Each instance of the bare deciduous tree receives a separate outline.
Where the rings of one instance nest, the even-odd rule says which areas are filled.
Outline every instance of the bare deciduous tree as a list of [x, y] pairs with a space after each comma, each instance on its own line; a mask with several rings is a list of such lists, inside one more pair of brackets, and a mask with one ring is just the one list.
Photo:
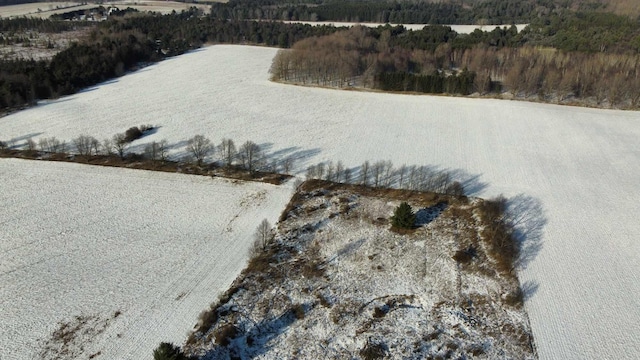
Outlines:
[[113, 147], [120, 157], [122, 159], [124, 159], [125, 155], [125, 153], [129, 145], [129, 143], [126, 139], [126, 138], [125, 134], [120, 133], [113, 136]]
[[372, 168], [373, 186], [378, 188], [381, 184], [381, 178], [383, 174], [385, 165], [385, 161], [377, 161], [372, 165], [371, 170]]
[[326, 170], [326, 174], [325, 179], [328, 181], [334, 181], [335, 171], [335, 169], [332, 161], [330, 161], [327, 163]]
[[337, 182], [346, 182], [344, 179], [343, 175], [344, 173], [344, 169], [345, 169], [343, 164], [342, 161], [338, 161], [337, 165], [336, 163], [335, 173], [335, 177]]
[[404, 163], [397, 171], [398, 179], [398, 188], [403, 189], [404, 187], [405, 175], [407, 171], [407, 167]]
[[41, 151], [51, 153], [61, 153], [65, 152], [66, 145], [64, 142], [62, 143], [54, 137], [48, 138], [41, 138], [38, 143]]
[[258, 226], [254, 235], [254, 243], [252, 251], [255, 253], [265, 251], [271, 243], [273, 239], [273, 234], [271, 225], [267, 219], [263, 219], [261, 223]]
[[347, 168], [346, 167], [343, 173], [343, 177], [344, 183], [349, 184], [352, 182], [352, 173], [351, 169]]
[[36, 145], [35, 141], [31, 138], [29, 138], [26, 143], [28, 152], [29, 151], [35, 151], [36, 149]]
[[203, 135], [197, 135], [187, 141], [187, 151], [191, 153], [199, 166], [201, 165], [203, 161], [213, 150], [213, 146], [210, 140]]
[[261, 155], [261, 151], [260, 146], [255, 143], [251, 141], [246, 141], [241, 147], [239, 152], [244, 168], [247, 169], [252, 175], [259, 163]]
[[370, 165], [369, 161], [366, 161], [362, 164], [361, 169], [361, 184], [366, 186], [368, 183], [369, 175]]
[[283, 160], [283, 171], [285, 174], [289, 174], [293, 167], [294, 160], [291, 156], [287, 157]]
[[88, 135], [81, 135], [74, 139], [73, 138], [73, 143], [79, 155], [86, 156], [91, 156], [95, 149], [97, 154], [97, 149], [99, 145], [99, 141], [93, 137]]
[[114, 148], [113, 141], [110, 139], [104, 139], [102, 144], [103, 154], [109, 156], [114, 154]]
[[234, 142], [230, 139], [224, 138], [219, 146], [218, 145], [220, 155], [224, 165], [228, 167], [231, 166], [236, 155], [236, 148]]
[[145, 146], [145, 157], [153, 161], [154, 163], [158, 161], [166, 161], [166, 150], [167, 140], [162, 140], [159, 142], [154, 141]]

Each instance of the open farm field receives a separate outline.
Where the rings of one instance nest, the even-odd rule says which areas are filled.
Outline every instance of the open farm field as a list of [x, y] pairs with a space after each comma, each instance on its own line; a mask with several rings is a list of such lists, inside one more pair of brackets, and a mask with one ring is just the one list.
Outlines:
[[29, 16], [42, 18], [46, 18], [54, 14], [77, 10], [88, 9], [98, 5], [87, 4], [83, 4], [75, 2], [38, 2], [36, 3], [29, 3], [14, 5], [0, 6], [0, 17], [7, 18], [25, 16]]
[[[500, 100], [389, 94], [290, 86], [269, 82], [268, 70], [277, 49], [254, 47], [216, 45], [156, 64], [129, 75], [64, 98], [0, 118], [0, 140], [12, 140], [16, 147], [25, 144], [27, 138], [54, 137], [68, 141], [82, 133], [103, 139], [140, 124], [159, 125], [157, 132], [133, 143], [132, 150], [141, 152], [145, 143], [166, 139], [172, 148], [169, 154], [175, 158], [184, 156], [186, 140], [200, 132], [217, 142], [224, 137], [234, 139], [238, 145], [249, 139], [261, 145], [273, 157], [298, 154], [294, 169], [301, 175], [309, 165], [325, 161], [343, 161], [346, 166], [357, 168], [363, 161], [392, 160], [395, 165], [430, 165], [459, 170], [475, 181], [466, 183], [471, 194], [487, 197], [502, 194], [513, 199], [510, 206], [521, 216], [519, 228], [528, 248], [519, 274], [521, 282], [529, 284], [531, 294], [526, 303], [540, 359], [637, 359], [640, 353], [635, 344], [640, 343], [640, 242], [640, 201], [640, 112], [603, 110]], [[9, 302], [18, 311], [29, 312], [32, 293], [25, 291], [23, 303]], [[3, 333], [0, 343], [23, 341], [17, 334]], [[179, 218], [169, 222], [174, 226], [182, 226]], [[49, 330], [56, 326], [43, 319]], [[8, 233], [3, 224], [2, 237]]]
[[245, 265], [255, 228], [263, 218], [274, 223], [290, 198], [291, 188], [260, 183], [248, 183], [194, 176], [63, 163], [2, 159], [0, 163], [0, 201], [3, 205], [0, 222], [0, 358], [4, 360], [97, 358], [102, 359], [148, 359], [161, 341], [183, 342], [198, 316], [235, 278]]
[[4, 6], [0, 6], [0, 17], [8, 18], [11, 17], [28, 16], [42, 18], [47, 18], [54, 14], [59, 14], [71, 11], [81, 10], [94, 8], [100, 6], [108, 7], [109, 6], [115, 6], [124, 9], [128, 7], [134, 8], [140, 11], [152, 11], [167, 14], [173, 11], [179, 12], [195, 6], [203, 10], [205, 13], [209, 11], [209, 6], [196, 4], [170, 1], [142, 0], [138, 1], [123, 0], [121, 1], [115, 1], [96, 3], [89, 2], [84, 4], [69, 2], [44, 2]]

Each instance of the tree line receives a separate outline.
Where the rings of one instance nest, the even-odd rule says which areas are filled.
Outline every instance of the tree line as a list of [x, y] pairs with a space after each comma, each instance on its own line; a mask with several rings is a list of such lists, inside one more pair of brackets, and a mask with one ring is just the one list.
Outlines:
[[539, 17], [571, 7], [572, 1], [536, 0], [487, 0], [471, 2], [453, 1], [423, 2], [409, 1], [363, 0], [349, 1], [307, 1], [263, 0], [232, 0], [226, 3], [213, 3], [212, 12], [218, 19], [255, 20], [333, 21], [411, 24], [503, 24], [519, 22], [529, 22]]
[[[467, 93], [472, 92], [485, 93], [509, 91], [519, 96], [537, 96], [543, 99], [551, 97], [569, 101], [585, 99], [597, 104], [633, 108], [638, 107], [637, 58], [640, 48], [640, 23], [611, 14], [572, 12], [557, 10], [533, 22], [530, 27], [518, 33], [515, 27], [497, 28], [490, 32], [475, 31], [469, 35], [458, 34], [447, 26], [430, 26], [418, 31], [410, 31], [402, 26], [352, 30], [333, 36], [340, 28], [265, 21], [228, 20], [215, 11], [206, 17], [199, 9], [193, 8], [188, 11], [166, 15], [144, 14], [112, 18], [95, 26], [87, 40], [76, 43], [59, 53], [51, 61], [17, 60], [0, 60], [0, 111], [4, 112], [31, 104], [40, 99], [55, 98], [121, 75], [146, 63], [158, 61], [210, 43], [262, 44], [286, 48], [294, 46], [293, 52], [280, 52], [272, 67], [273, 79], [330, 86], [360, 86], [394, 90]], [[62, 31], [77, 23], [29, 19], [1, 19], [0, 25], [10, 30], [32, 26], [48, 31]], [[282, 4], [279, 0], [236, 3], [263, 6]]]
[[[568, 52], [549, 47], [534, 46], [527, 44], [520, 46], [498, 46], [491, 43], [493, 37], [487, 36], [473, 46], [461, 46], [455, 41], [463, 35], [450, 35], [446, 29], [428, 30], [427, 35], [440, 34], [433, 37], [443, 39], [441, 43], [433, 42], [433, 46], [406, 46], [404, 34], [413, 32], [390, 27], [374, 29], [355, 27], [348, 30], [324, 36], [304, 39], [297, 43], [289, 50], [281, 50], [273, 60], [271, 70], [272, 80], [335, 87], [357, 86], [384, 90], [467, 94], [476, 92], [482, 95], [509, 92], [517, 97], [530, 98], [561, 103], [581, 103], [607, 107], [637, 109], [640, 105], [640, 54], [623, 52]], [[510, 28], [490, 32], [496, 34], [510, 34], [504, 38], [517, 43], [519, 38]]]
[[[303, 38], [315, 35], [327, 34], [337, 30], [332, 27], [314, 27], [307, 25], [249, 21], [232, 22], [204, 17], [199, 9], [193, 8], [178, 14], [159, 15], [155, 14], [148, 14], [111, 19], [101, 23], [92, 30], [87, 40], [73, 43], [70, 47], [58, 53], [49, 61], [21, 60], [0, 60], [0, 112], [18, 108], [31, 104], [40, 99], [54, 98], [74, 93], [82, 89], [121, 75], [138, 67], [143, 63], [156, 62], [168, 57], [178, 55], [201, 46], [205, 43], [247, 43], [286, 47]], [[1, 21], [12, 24], [23, 23], [21, 19]], [[50, 24], [61, 22], [48, 20], [36, 23]]]
[[288, 174], [293, 170], [296, 158], [292, 156], [281, 158], [271, 158], [260, 145], [250, 140], [238, 145], [231, 138], [223, 138], [218, 145], [205, 136], [200, 134], [188, 139], [184, 148], [185, 156], [178, 160], [169, 158], [169, 151], [176, 148], [165, 139], [148, 143], [142, 148], [142, 152], [131, 151], [132, 142], [154, 132], [156, 127], [149, 125], [142, 125], [138, 127], [132, 127], [125, 132], [116, 134], [101, 141], [90, 135], [82, 134], [68, 141], [59, 139], [55, 137], [40, 137], [37, 142], [32, 138], [27, 139], [24, 143], [18, 143], [14, 140], [0, 141], [0, 150], [5, 151], [12, 150], [25, 151], [31, 153], [39, 153], [46, 156], [59, 155], [75, 155], [87, 158], [101, 156], [116, 157], [122, 160], [143, 160], [150, 161], [152, 165], [157, 166], [172, 162], [190, 163], [201, 168], [223, 168], [234, 171], [241, 170], [245, 171], [252, 176], [259, 172]]
[[[346, 167], [342, 161], [327, 161], [308, 166], [305, 175], [307, 180], [314, 179], [379, 188], [392, 188], [443, 193], [453, 195], [464, 195], [465, 191], [462, 178], [454, 172], [431, 166], [402, 165], [395, 168], [391, 160], [371, 162], [367, 160], [358, 167]], [[0, 141], [0, 150], [20, 150], [45, 156], [60, 155], [75, 155], [87, 158], [99, 156], [116, 157], [122, 159], [146, 160], [157, 166], [170, 161], [169, 150], [175, 149], [165, 139], [145, 144], [141, 153], [131, 152], [132, 142], [154, 132], [156, 127], [149, 125], [134, 126], [122, 133], [118, 133], [101, 141], [90, 135], [82, 134], [68, 141], [62, 140], [55, 137], [41, 137], [37, 141], [30, 137], [20, 144], [13, 140]], [[292, 156], [276, 159], [270, 157], [262, 146], [250, 140], [237, 146], [232, 138], [224, 138], [217, 144], [201, 133], [188, 139], [184, 148], [186, 155], [178, 162], [188, 162], [201, 168], [225, 168], [231, 170], [245, 170], [252, 176], [258, 172], [289, 174], [295, 171], [297, 159]]]

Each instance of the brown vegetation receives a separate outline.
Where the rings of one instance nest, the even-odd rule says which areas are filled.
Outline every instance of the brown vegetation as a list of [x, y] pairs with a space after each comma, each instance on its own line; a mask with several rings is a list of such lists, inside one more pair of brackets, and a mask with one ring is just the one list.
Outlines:
[[16, 158], [32, 160], [41, 160], [69, 162], [103, 166], [119, 167], [135, 169], [179, 173], [236, 179], [246, 181], [253, 181], [269, 183], [276, 185], [281, 184], [292, 177], [289, 175], [256, 171], [252, 174], [240, 167], [228, 167], [224, 168], [214, 167], [203, 167], [167, 160], [162, 161], [144, 158], [142, 155], [130, 154], [123, 158], [115, 155], [72, 155], [64, 153], [51, 153], [44, 156], [36, 151], [10, 149], [0, 149], [0, 158]]
[[636, 109], [640, 107], [640, 54], [634, 54], [599, 52], [600, 53], [565, 52], [551, 48], [528, 46], [515, 48], [505, 47], [499, 48], [482, 44], [469, 48], [454, 48], [448, 43], [439, 44], [434, 51], [389, 46], [387, 29], [378, 40], [361, 27], [354, 27], [348, 30], [321, 37], [311, 37], [295, 43], [291, 50], [280, 50], [274, 59], [271, 69], [272, 80], [341, 88], [348, 87], [377, 88], [376, 75], [382, 73], [408, 73], [425, 76], [436, 73], [450, 74], [461, 69], [467, 69], [474, 75], [473, 90], [480, 95], [511, 93], [514, 97], [565, 104], [576, 104], [601, 107]]
[[[524, 297], [511, 266], [504, 270], [495, 266], [508, 258], [494, 244], [493, 236], [503, 218], [504, 203], [442, 194], [334, 183], [322, 180], [310, 180], [301, 184], [283, 214], [275, 238], [253, 257], [228, 291], [202, 315], [185, 348], [188, 353], [222, 357], [226, 354], [258, 354], [265, 350], [262, 345], [268, 339], [270, 346], [278, 347], [278, 341], [283, 341], [295, 357], [299, 341], [307, 341], [304, 329], [314, 326], [345, 329], [359, 345], [340, 357], [384, 358], [395, 338], [388, 332], [392, 323], [396, 332], [399, 319], [409, 313], [436, 323], [444, 316], [455, 314], [469, 327], [506, 342], [493, 345], [508, 351], [534, 352], [528, 326], [496, 318], [500, 308], [507, 306], [523, 312]], [[433, 328], [424, 325], [425, 332], [413, 330], [406, 333], [415, 345], [409, 352], [425, 355], [433, 348], [447, 348], [450, 354], [486, 355], [486, 349], [466, 340], [470, 336], [439, 325]], [[419, 293], [368, 293], [371, 289], [364, 283], [362, 289], [353, 285], [368, 282], [367, 277], [397, 279], [398, 254], [410, 254], [400, 260], [407, 269], [400, 272], [407, 277], [397, 281], [428, 281], [427, 288], [444, 289], [443, 301], [426, 307]], [[418, 226], [411, 234], [399, 235], [388, 232], [388, 224], [378, 225], [379, 216], [386, 212], [388, 218], [394, 206], [401, 201], [409, 201], [413, 206], [421, 208], [423, 217], [432, 210], [437, 216]], [[500, 290], [493, 294], [478, 294], [468, 284], [482, 277], [499, 283]], [[358, 233], [359, 240], [336, 240], [337, 233], [346, 238], [345, 225], [367, 231]], [[429, 261], [435, 260], [449, 270], [435, 275]], [[432, 282], [441, 276], [449, 279], [442, 283]], [[333, 233], [332, 220], [340, 230]], [[499, 332], [506, 327], [514, 330], [507, 333]], [[425, 259], [419, 258], [422, 252], [429, 254]], [[342, 206], [347, 206], [351, 209], [342, 213]], [[290, 326], [297, 331], [285, 331]]]

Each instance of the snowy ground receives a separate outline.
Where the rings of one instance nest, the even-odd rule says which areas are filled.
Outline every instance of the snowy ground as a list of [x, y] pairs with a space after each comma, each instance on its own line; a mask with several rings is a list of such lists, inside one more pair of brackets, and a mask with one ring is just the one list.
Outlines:
[[[326, 190], [322, 184], [305, 183], [295, 196], [295, 202], [278, 226], [268, 251], [261, 250], [212, 311], [211, 324], [200, 326], [184, 350], [205, 360], [254, 359], [368, 359], [359, 352], [371, 342], [389, 350], [385, 359], [534, 359], [530, 328], [522, 302], [513, 300], [518, 288], [517, 278], [507, 272], [496, 270], [494, 254], [482, 233], [489, 221], [482, 215], [482, 200], [469, 201], [443, 196], [436, 199], [425, 194], [419, 199], [416, 193], [400, 192], [382, 195], [348, 186]], [[418, 215], [419, 227], [410, 233], [400, 235], [390, 230], [388, 220], [395, 208], [407, 196], [411, 196], [411, 205]], [[454, 261], [454, 253], [469, 246], [476, 249], [470, 262]], [[236, 335], [225, 337], [231, 323], [237, 330]]]
[[532, 259], [519, 276], [536, 290], [526, 305], [541, 359], [634, 359], [640, 357], [640, 351], [632, 345], [640, 343], [640, 243], [636, 240], [640, 230], [638, 194], [640, 190], [640, 112], [602, 110], [501, 100], [372, 93], [301, 87], [268, 82], [268, 70], [276, 49], [238, 46], [214, 46], [162, 62], [78, 94], [44, 104], [0, 119], [0, 140], [15, 138], [15, 144], [23, 144], [28, 137], [54, 136], [66, 140], [83, 133], [102, 139], [133, 126], [147, 123], [160, 126], [158, 132], [142, 139], [140, 143], [163, 139], [174, 145], [173, 156], [182, 156], [186, 139], [201, 132], [217, 141], [228, 136], [241, 143], [248, 139], [264, 146], [273, 157], [299, 153], [298, 171], [323, 160], [343, 161], [347, 166], [358, 166], [361, 162], [391, 159], [396, 164], [434, 164], [480, 176], [476, 194], [486, 197], [503, 193], [507, 196], [523, 194], [541, 204], [543, 211], [527, 223], [531, 241], [541, 241], [541, 249], [528, 253]]
[[[205, 177], [63, 163], [0, 159], [0, 250], [0, 358], [4, 360], [23, 359], [85, 359], [100, 352], [100, 359], [148, 359], [161, 341], [183, 342], [198, 316], [234, 279], [244, 266], [253, 232], [263, 217], [275, 222], [291, 195], [291, 188], [258, 183], [236, 182]], [[61, 328], [66, 323], [67, 345], [52, 339], [51, 333]]]
[[24, 16], [43, 18], [47, 18], [54, 14], [60, 14], [72, 11], [91, 9], [100, 6], [108, 7], [109, 6], [115, 6], [124, 9], [128, 7], [134, 8], [140, 11], [150, 11], [168, 14], [174, 11], [179, 12], [195, 6], [203, 10], [205, 13], [209, 11], [210, 7], [205, 5], [201, 5], [170, 1], [142, 0], [137, 1], [125, 0], [113, 1], [97, 3], [84, 3], [84, 4], [69, 2], [55, 2], [33, 3], [14, 5], [0, 6], [0, 17], [6, 18]]

